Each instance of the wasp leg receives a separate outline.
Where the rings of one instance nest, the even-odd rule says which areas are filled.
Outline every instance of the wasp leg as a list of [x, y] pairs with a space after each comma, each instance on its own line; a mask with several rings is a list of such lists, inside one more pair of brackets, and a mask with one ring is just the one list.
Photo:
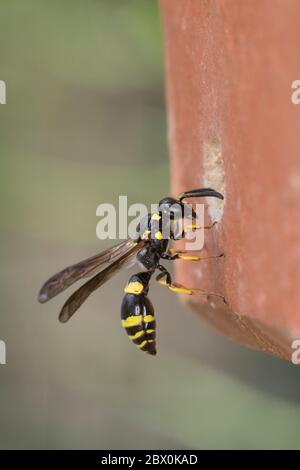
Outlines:
[[174, 260], [179, 259], [191, 261], [201, 261], [205, 260], [216, 259], [224, 256], [224, 252], [219, 255], [204, 257], [200, 257], [192, 255], [186, 253], [191, 253], [190, 251], [182, 250], [170, 249], [169, 252], [162, 254], [161, 258], [168, 260]]
[[164, 266], [159, 264], [158, 266], [157, 264], [157, 269], [162, 272], [156, 277], [156, 279], [158, 282], [165, 277], [166, 278], [165, 280], [168, 285], [171, 285], [172, 283], [172, 279], [171, 275], [168, 271]]
[[[185, 228], [188, 229], [196, 230], [200, 230], [204, 229], [205, 230], [209, 230], [213, 228], [218, 222], [216, 221], [211, 224], [211, 225], [200, 226], [196, 224], [194, 224], [186, 225]], [[187, 232], [182, 232], [185, 233]]]
[[208, 300], [210, 296], [217, 297], [223, 300], [224, 303], [227, 304], [226, 298], [221, 294], [216, 293], [214, 292], [210, 292], [197, 288], [188, 288], [180, 284], [172, 282], [168, 283], [166, 279], [163, 279], [164, 275], [163, 272], [156, 277], [156, 281], [157, 281], [162, 285], [166, 287], [171, 291], [176, 293], [180, 293], [189, 295], [200, 294], [206, 296]]
[[185, 229], [188, 229], [182, 231], [180, 236], [176, 237], [175, 238], [174, 234], [171, 234], [170, 239], [175, 240], [186, 238], [186, 236], [189, 232], [190, 234], [189, 230], [210, 230], [219, 222], [215, 221], [214, 223], [210, 225], [200, 226], [196, 224], [193, 224], [185, 225]]
[[226, 304], [227, 304], [227, 301], [224, 295], [218, 293], [205, 291], [205, 290], [197, 288], [192, 288], [193, 294], [200, 294], [206, 296], [208, 300], [210, 296], [211, 297], [216, 297], [220, 299]]
[[196, 294], [196, 293], [204, 295], [208, 297], [213, 296], [220, 298], [227, 304], [225, 297], [221, 294], [210, 292], [197, 288], [188, 288], [180, 284], [172, 282], [172, 279], [170, 274], [164, 266], [158, 264], [157, 269], [162, 272], [156, 276], [156, 281], [160, 284], [168, 288], [170, 291], [190, 295]]
[[157, 269], [161, 271], [161, 273], [157, 276], [156, 277], [156, 281], [160, 283], [162, 285], [167, 287], [170, 291], [190, 295], [193, 293], [190, 289], [185, 288], [185, 287], [178, 284], [172, 282], [172, 279], [170, 274], [164, 266], [158, 264]]

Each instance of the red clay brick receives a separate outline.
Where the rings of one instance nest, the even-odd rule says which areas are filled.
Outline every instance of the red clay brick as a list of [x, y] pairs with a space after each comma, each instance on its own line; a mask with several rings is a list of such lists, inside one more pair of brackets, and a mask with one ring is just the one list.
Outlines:
[[[225, 252], [225, 258], [218, 261], [198, 263], [180, 262], [176, 278], [183, 284], [204, 288], [224, 294], [228, 302], [226, 307], [215, 301], [215, 309], [201, 296], [192, 296], [187, 299], [197, 311], [221, 332], [245, 344], [270, 352], [286, 359], [291, 360], [291, 342], [300, 336], [300, 107], [291, 103], [291, 83], [300, 77], [299, 47], [300, 41], [300, 2], [296, 0], [183, 0], [161, 0], [165, 40], [168, 114], [173, 193], [204, 186], [214, 178], [213, 174], [206, 180], [204, 167], [210, 152], [216, 153], [219, 145], [224, 167], [226, 195], [223, 218], [211, 233], [205, 235], [209, 253]], [[215, 179], [216, 184], [222, 184], [220, 176]]]

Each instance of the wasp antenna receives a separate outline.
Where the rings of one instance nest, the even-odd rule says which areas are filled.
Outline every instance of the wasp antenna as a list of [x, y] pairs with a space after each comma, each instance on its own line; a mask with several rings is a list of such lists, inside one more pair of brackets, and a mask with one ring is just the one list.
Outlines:
[[220, 193], [211, 188], [200, 188], [202, 189], [197, 189], [183, 192], [177, 197], [180, 202], [184, 199], [194, 197], [215, 197], [223, 200], [224, 196]]

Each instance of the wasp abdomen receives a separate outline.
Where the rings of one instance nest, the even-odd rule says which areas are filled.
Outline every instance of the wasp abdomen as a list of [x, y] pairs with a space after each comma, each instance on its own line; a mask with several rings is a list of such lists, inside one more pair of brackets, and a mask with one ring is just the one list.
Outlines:
[[136, 294], [126, 293], [122, 301], [121, 312], [122, 325], [133, 342], [139, 349], [152, 355], [156, 355], [156, 325], [153, 306], [146, 294]]

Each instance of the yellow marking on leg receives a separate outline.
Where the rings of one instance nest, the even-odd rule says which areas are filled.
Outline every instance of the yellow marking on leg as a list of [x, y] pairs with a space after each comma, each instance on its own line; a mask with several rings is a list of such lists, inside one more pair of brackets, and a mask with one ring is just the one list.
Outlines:
[[140, 330], [142, 331], [139, 331], [133, 335], [129, 335], [129, 338], [132, 340], [138, 339], [140, 337], [144, 335], [144, 330]]
[[155, 213], [154, 213], [151, 218], [153, 220], [159, 221], [161, 218], [161, 216], [159, 214]]
[[144, 287], [142, 283], [138, 281], [133, 281], [135, 282], [131, 282], [125, 287], [124, 292], [130, 294], [134, 294], [138, 295], [142, 293], [144, 289]]
[[153, 315], [147, 315], [143, 317], [144, 324], [145, 323], [149, 323], [155, 321], [155, 319]]
[[189, 289], [184, 287], [184, 286], [169, 285], [168, 288], [173, 292], [185, 294], [190, 295], [194, 294], [193, 293], [193, 291]]
[[138, 315], [136, 316], [130, 316], [127, 318], [122, 320], [122, 326], [126, 328], [136, 326], [140, 324], [141, 324], [142, 320], [142, 315]]
[[219, 258], [223, 256], [223, 254], [220, 255], [204, 257], [188, 256], [190, 255], [185, 256], [179, 255], [178, 258], [180, 259], [187, 260], [198, 261], [202, 261], [206, 260], [215, 259]]
[[159, 278], [158, 283], [164, 286], [168, 286], [168, 285], [165, 279], [160, 279]]
[[154, 236], [155, 236], [156, 239], [161, 240], [163, 239], [163, 236], [161, 231], [157, 231]]
[[184, 294], [191, 295], [193, 294], [193, 290], [186, 288], [185, 287], [178, 284], [167, 284], [166, 280], [164, 279], [160, 279], [158, 282], [162, 285], [167, 287], [170, 291]]
[[[178, 255], [178, 259], [193, 261], [202, 261], [206, 260], [215, 259], [219, 258], [223, 256], [223, 254], [214, 256], [202, 257], [200, 257], [192, 255], [188, 255], [185, 253], [190, 253], [190, 251], [188, 250], [178, 250], [170, 247], [169, 252], [172, 255]], [[194, 250], [197, 251], [202, 251], [200, 250]]]
[[147, 344], [147, 340], [145, 340], [140, 344], [135, 345], [139, 348], [141, 348], [145, 346]]
[[196, 224], [188, 224], [187, 226], [186, 224], [184, 228], [186, 229], [190, 229], [194, 230], [195, 229], [199, 229], [204, 228]]
[[155, 332], [155, 330], [153, 329], [148, 329], [147, 328], [146, 333], [150, 334]]
[[214, 223], [211, 225], [200, 226], [196, 224], [188, 224], [183, 227], [186, 229], [190, 229], [194, 230], [195, 228], [195, 230], [200, 229], [210, 229], [216, 224]]
[[227, 304], [227, 301], [225, 297], [221, 294], [220, 294], [213, 292], [208, 292], [204, 290], [198, 288], [194, 288], [188, 289], [178, 284], [174, 284], [168, 285], [165, 279], [162, 279], [158, 280], [158, 283], [164, 286], [170, 288], [168, 289], [174, 292], [182, 293], [190, 295], [197, 294], [197, 293], [208, 296], [214, 296], [220, 298], [224, 301], [225, 304]]

